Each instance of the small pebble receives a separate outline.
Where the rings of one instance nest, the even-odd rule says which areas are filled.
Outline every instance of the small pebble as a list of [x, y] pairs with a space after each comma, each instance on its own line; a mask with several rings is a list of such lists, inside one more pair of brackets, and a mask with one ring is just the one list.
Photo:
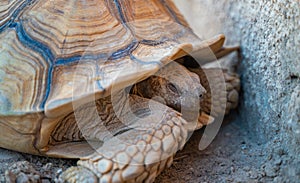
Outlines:
[[261, 177], [265, 177], [266, 175], [267, 174], [263, 171], [260, 171]]
[[258, 178], [258, 173], [255, 171], [249, 171], [250, 175], [249, 177], [252, 179], [254, 179]]
[[225, 134], [226, 137], [230, 137], [231, 135], [232, 134], [228, 132], [226, 133]]
[[7, 170], [6, 172], [5, 170], [5, 179], [6, 181], [4, 182], [8, 182], [12, 183], [16, 182], [16, 175], [12, 173], [12, 172]]
[[280, 166], [282, 164], [282, 160], [281, 159], [277, 159], [274, 163], [275, 165]]
[[280, 148], [281, 149], [278, 149], [277, 153], [279, 156], [283, 156], [285, 153], [285, 151], [284, 150]]
[[59, 168], [56, 172], [57, 175], [59, 175], [63, 172], [62, 168]]
[[194, 169], [192, 167], [190, 168], [188, 169], [193, 173], [194, 173]]
[[41, 183], [51, 183], [51, 181], [47, 179], [42, 179]]
[[282, 183], [283, 181], [281, 177], [275, 177], [273, 180], [274, 183]]
[[40, 180], [40, 175], [35, 175], [34, 174], [33, 179], [37, 181]]
[[226, 163], [222, 162], [218, 165], [220, 165], [222, 167], [226, 166]]
[[51, 170], [53, 166], [52, 163], [48, 163], [42, 167], [45, 171], [50, 171]]
[[22, 172], [17, 176], [16, 183], [28, 183], [29, 181], [29, 177], [24, 173]]
[[244, 169], [244, 171], [249, 171], [250, 169], [250, 167], [246, 166], [242, 169]]
[[272, 154], [271, 154], [267, 156], [267, 159], [270, 160], [273, 158]]
[[276, 175], [276, 173], [278, 169], [276, 170], [274, 166], [272, 164], [268, 163], [264, 169], [264, 170], [266, 174], [266, 176], [271, 177], [275, 177]]
[[241, 147], [242, 151], [243, 150], [247, 149], [247, 145], [243, 144]]

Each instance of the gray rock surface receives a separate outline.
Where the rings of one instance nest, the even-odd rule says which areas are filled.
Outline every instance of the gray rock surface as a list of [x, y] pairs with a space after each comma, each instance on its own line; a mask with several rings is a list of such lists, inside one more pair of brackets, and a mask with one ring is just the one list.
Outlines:
[[[192, 0], [184, 1], [176, 0], [175, 2], [180, 5], [179, 8], [183, 11], [194, 30], [203, 38], [208, 38], [218, 33], [225, 33], [227, 40], [227, 44], [239, 44], [241, 47], [242, 60], [239, 67], [239, 72], [242, 79], [242, 98], [238, 117], [240, 122], [245, 124], [254, 137], [255, 135], [261, 143], [265, 144], [266, 151], [271, 152], [270, 156], [284, 154], [289, 155], [283, 162], [282, 178], [275, 178], [279, 182], [283, 181], [294, 182], [299, 181], [300, 153], [300, 1], [294, 0], [275, 0], [271, 1], [259, 0]], [[263, 167], [263, 172], [269, 177], [274, 177], [279, 174], [273, 164], [282, 164], [276, 157], [269, 159], [270, 162]]]

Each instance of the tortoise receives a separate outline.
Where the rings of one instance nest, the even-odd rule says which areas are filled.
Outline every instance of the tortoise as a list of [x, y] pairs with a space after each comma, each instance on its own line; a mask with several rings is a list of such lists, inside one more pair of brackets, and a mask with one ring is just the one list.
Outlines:
[[[186, 56], [196, 54], [204, 63], [210, 61], [209, 49], [219, 58], [237, 48], [223, 48], [224, 36], [218, 36], [206, 41], [200, 41], [171, 0], [127, 1], [115, 1], [93, 0], [88, 1], [66, 0], [6, 0], [0, 2], [0, 135], [0, 147], [31, 154], [63, 158], [80, 158], [77, 167], [71, 167], [60, 176], [63, 182], [152, 182], [161, 171], [172, 163], [173, 155], [184, 146], [189, 132], [201, 127], [195, 119], [194, 112], [199, 112], [198, 103], [205, 105], [206, 99], [200, 100], [201, 96], [206, 96], [201, 83], [209, 87], [205, 79], [200, 83], [199, 77], [204, 73], [198, 69], [198, 76], [181, 65], [188, 60]], [[183, 106], [167, 105], [170, 100], [172, 104], [177, 103], [182, 97], [172, 98], [162, 89], [167, 87], [173, 92], [183, 91], [190, 92], [185, 98], [189, 99], [187, 116], [180, 113]], [[175, 87], [159, 77], [151, 77], [162, 68], [167, 68], [164, 72], [177, 83]], [[145, 91], [153, 91], [168, 101], [164, 104], [149, 99]], [[212, 121], [209, 113], [200, 113], [199, 118], [200, 123], [205, 124]], [[232, 84], [238, 78], [223, 71], [227, 82]], [[153, 87], [153, 81], [161, 81], [156, 82], [160, 89], [146, 87], [150, 82]], [[174, 67], [169, 65], [175, 61], [178, 69], [174, 73]], [[231, 96], [236, 87], [231, 87], [228, 96]], [[130, 91], [126, 93], [134, 83], [139, 83]], [[230, 97], [232, 102], [236, 104], [236, 97]], [[127, 118], [128, 113], [133, 114], [135, 118]], [[127, 102], [129, 107], [121, 106]], [[183, 73], [188, 77], [180, 77]]]

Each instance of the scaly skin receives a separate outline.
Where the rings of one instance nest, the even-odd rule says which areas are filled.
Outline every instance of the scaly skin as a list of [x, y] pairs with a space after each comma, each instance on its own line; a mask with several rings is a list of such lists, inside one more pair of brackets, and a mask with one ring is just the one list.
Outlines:
[[[210, 90], [213, 89], [208, 83], [204, 73], [213, 75], [215, 79], [215, 84], [222, 81], [218, 79], [218, 75], [214, 75], [214, 69], [206, 69], [205, 71], [197, 69], [192, 70], [194, 73], [189, 72], [185, 67], [179, 65], [181, 72], [170, 72], [179, 66], [168, 66], [167, 70], [158, 74], [160, 76], [153, 76], [133, 87], [134, 92], [146, 98], [130, 94], [129, 97], [130, 111], [125, 107], [121, 107], [117, 116], [113, 110], [113, 105], [110, 98], [101, 99], [96, 102], [98, 113], [105, 121], [100, 122], [97, 126], [94, 121], [87, 117], [89, 125], [86, 120], [80, 125], [83, 135], [87, 141], [93, 141], [98, 140], [104, 142], [101, 147], [97, 148], [93, 154], [78, 161], [78, 167], [72, 167], [62, 174], [61, 179], [65, 182], [153, 182], [156, 176], [164, 169], [170, 166], [172, 162], [174, 154], [183, 147], [187, 139], [187, 132], [199, 128], [211, 122], [213, 118], [209, 115]], [[149, 99], [145, 99], [148, 97], [170, 106], [178, 110], [185, 106], [175, 105], [180, 103], [182, 93], [195, 90], [197, 95], [204, 98], [200, 100], [201, 108], [199, 118], [200, 123], [196, 124], [190, 123], [183, 119], [181, 114], [170, 108], [164, 105]], [[230, 98], [233, 94], [239, 90], [239, 81], [236, 75], [228, 73], [226, 70], [222, 70], [223, 77], [225, 77], [227, 88], [227, 101], [236, 105], [237, 97]], [[129, 112], [137, 115], [146, 116], [150, 114], [151, 110], [152, 117], [145, 120], [135, 119], [122, 121]], [[193, 83], [186, 83], [188, 80], [184, 77], [179, 76], [184, 73], [187, 73]], [[116, 99], [122, 103], [126, 103], [126, 99], [122, 97]], [[226, 105], [226, 113], [235, 105]], [[198, 82], [200, 77], [201, 83], [208, 92], [205, 95], [205, 91]], [[80, 112], [90, 117], [91, 115], [84, 110]], [[95, 132], [95, 126], [99, 129], [106, 129]], [[169, 87], [172, 81], [175, 88]], [[92, 126], [92, 128], [84, 128], [84, 126]], [[83, 106], [83, 110], [89, 107]]]
[[[169, 107], [156, 101], [130, 94], [120, 92], [112, 97], [107, 97], [96, 101], [96, 105], [92, 103], [81, 107], [75, 111], [77, 119], [81, 119], [77, 123], [82, 135], [87, 141], [92, 143], [96, 141], [103, 142], [101, 146], [96, 148], [94, 153], [87, 157], [82, 158], [78, 163], [78, 167], [72, 167], [62, 174], [61, 179], [66, 182], [80, 182], [84, 181], [99, 182], [153, 182], [155, 178], [162, 170], [171, 165], [175, 153], [183, 147], [187, 139], [188, 131], [194, 130], [197, 125], [196, 121], [199, 109], [193, 112], [197, 114], [193, 120], [191, 118], [188, 123], [180, 113]], [[178, 95], [171, 100], [170, 96], [162, 95], [163, 98], [169, 106], [179, 106], [171, 104], [179, 104], [184, 97], [196, 97], [196, 102], [191, 100], [188, 106], [183, 106], [193, 109], [195, 105], [199, 105], [199, 96], [203, 96], [205, 91], [201, 85], [197, 75], [190, 72], [182, 66], [170, 66], [159, 74], [164, 77], [177, 82], [177, 87], [176, 92], [168, 91]], [[160, 89], [161, 93], [166, 92], [166, 85], [160, 86], [162, 83], [156, 81], [156, 87]], [[65, 137], [74, 137], [67, 134], [75, 131], [68, 131]], [[99, 116], [100, 121], [97, 121], [94, 113]], [[175, 67], [179, 69], [178, 72], [174, 72]], [[182, 77], [185, 73], [189, 79]], [[74, 118], [74, 115], [69, 115], [68, 118]], [[97, 111], [92, 110], [93, 104]], [[144, 90], [137, 91], [143, 94]], [[57, 137], [56, 132], [52, 137]], [[118, 101], [115, 104], [113, 100]], [[182, 106], [176, 109], [182, 109]]]
[[[79, 167], [71, 168], [62, 174], [62, 178], [68, 182], [80, 182], [84, 180], [89, 180], [92, 172], [94, 178], [92, 179], [101, 182], [153, 182], [156, 176], [164, 169], [172, 163], [173, 156], [177, 151], [183, 147], [186, 141], [188, 128], [187, 123], [181, 116], [179, 113], [156, 102], [151, 103], [159, 110], [165, 111], [162, 118], [153, 116], [153, 121], [138, 121], [137, 126], [133, 129], [127, 131], [107, 141], [89, 157], [82, 158], [78, 163]], [[140, 103], [135, 103], [139, 107], [132, 110], [149, 110], [147, 105], [140, 106], [142, 101], [145, 105], [149, 100], [135, 96], [131, 96]], [[86, 173], [88, 169], [90, 172]]]
[[[200, 107], [198, 124], [199, 126], [197, 129], [212, 122], [214, 117], [216, 117], [221, 114], [225, 111], [225, 114], [229, 114], [230, 110], [236, 108], [238, 103], [240, 86], [240, 79], [236, 73], [232, 73], [225, 69], [213, 68], [199, 68], [201, 67], [185, 69], [183, 66], [180, 70], [176, 69], [175, 73], [179, 71], [178, 75], [171, 72], [162, 72], [168, 74], [168, 78], [163, 74], [152, 76], [147, 79], [146, 80], [135, 85], [134, 89], [134, 93], [140, 96], [147, 98], [151, 98], [159, 102], [164, 103], [180, 112], [181, 110], [181, 103], [179, 98], [184, 92], [188, 92], [188, 90], [194, 90], [190, 87], [186, 87], [186, 79], [181, 76], [187, 73], [189, 77], [194, 79], [195, 83], [200, 81], [201, 85], [206, 92], [203, 92], [203, 96], [199, 96], [200, 98]], [[214, 111], [211, 111], [213, 101], [219, 105], [214, 105], [215, 109]], [[174, 71], [174, 65], [166, 69]], [[212, 91], [215, 91], [213, 95], [212, 97]], [[225, 94], [221, 94], [221, 92], [225, 92]], [[189, 108], [188, 106], [184, 106], [185, 108]], [[197, 77], [194, 75], [197, 74]]]
[[[216, 70], [212, 69], [206, 69], [205, 71], [198, 69], [193, 69], [193, 73], [189, 72], [185, 67], [178, 65], [170, 65], [155, 76], [153, 76], [133, 87], [134, 92], [142, 97], [130, 94], [129, 97], [129, 107], [112, 108], [114, 107], [110, 97], [100, 99], [96, 101], [97, 113], [102, 119], [95, 125], [95, 120], [89, 112], [94, 110], [89, 110], [89, 104], [80, 108], [77, 114], [81, 115], [85, 120], [77, 122], [86, 141], [99, 141], [104, 142], [101, 147], [97, 148], [93, 154], [78, 161], [78, 167], [72, 167], [62, 174], [61, 179], [67, 182], [153, 182], [155, 178], [162, 170], [171, 165], [174, 154], [183, 147], [186, 141], [188, 130], [195, 130], [195, 125], [190, 125], [182, 118], [181, 114], [166, 106], [145, 98], [151, 98], [179, 110], [184, 106], [179, 105], [183, 94], [189, 91], [196, 91], [197, 95], [204, 97], [200, 101], [201, 107], [204, 106], [200, 111], [198, 128], [212, 121], [209, 115], [210, 99], [210, 90], [212, 89], [207, 80], [205, 74], [212, 74], [216, 85], [223, 80], [217, 78], [221, 76], [213, 76]], [[230, 96], [239, 89], [239, 81], [235, 75], [232, 75], [223, 70], [224, 75], [227, 86], [227, 93], [228, 101], [235, 103], [237, 100], [231, 100]], [[137, 118], [126, 120], [125, 116], [130, 112], [137, 115], [149, 115], [151, 110], [152, 117], [145, 120], [135, 119]], [[126, 103], [126, 98], [122, 95], [117, 95], [117, 101], [122, 104]], [[200, 85], [199, 81], [208, 91], [205, 95], [205, 91]], [[228, 112], [234, 105], [227, 105]], [[187, 74], [190, 79], [180, 76]], [[118, 114], [114, 111], [119, 109]], [[71, 141], [75, 139], [68, 139]]]
[[[213, 68], [206, 69], [196, 68], [190, 68], [189, 70], [197, 74], [200, 78], [201, 85], [206, 89], [206, 93], [204, 95], [203, 100], [200, 101], [201, 110], [208, 114], [210, 114], [215, 117], [223, 110], [225, 109], [225, 114], [229, 114], [230, 110], [236, 108], [238, 104], [239, 95], [240, 87], [240, 79], [236, 73], [232, 73], [225, 69]], [[226, 93], [225, 98], [221, 98], [219, 94], [225, 88], [220, 88], [221, 84], [219, 84], [225, 81], [226, 88]], [[212, 102], [215, 102], [221, 104], [215, 111], [214, 113], [211, 113], [211, 108]], [[217, 91], [212, 95], [212, 91]]]

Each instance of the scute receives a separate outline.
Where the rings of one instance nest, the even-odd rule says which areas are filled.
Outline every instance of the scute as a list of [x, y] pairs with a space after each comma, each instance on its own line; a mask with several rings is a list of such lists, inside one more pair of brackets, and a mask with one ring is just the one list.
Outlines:
[[0, 31], [5, 28], [8, 24], [12, 22], [13, 18], [15, 18], [15, 15], [18, 8], [24, 4], [26, 0], [1, 0], [0, 3]]
[[33, 0], [29, 1], [4, 1], [0, 3], [0, 15], [0, 36], [1, 40], [0, 49], [1, 66], [0, 71], [0, 100], [1, 104], [0, 111], [0, 116], [13, 115], [20, 115], [44, 111], [47, 117], [56, 117], [64, 115], [72, 110], [72, 100], [79, 100], [84, 103], [94, 95], [98, 98], [109, 95], [112, 87], [122, 88], [136, 82], [144, 79], [155, 73], [158, 69], [173, 60], [187, 54], [202, 44], [189, 27], [172, 2], [168, 0], [155, 1], [157, 0], [144, 1], [114, 0], [115, 1], [101, 0], [80, 1], [76, 0], [42, 0], [38, 1]]
[[41, 111], [41, 104], [45, 99], [45, 95], [47, 88], [47, 76], [49, 72], [48, 68], [50, 67], [40, 54], [20, 43], [20, 42], [17, 38], [17, 33], [12, 29], [7, 29], [0, 34], [0, 59], [1, 57], [0, 66], [0, 115], [21, 115], [28, 113]]
[[[122, 26], [115, 16], [111, 14], [106, 5], [105, 1], [101, 0], [79, 1], [77, 0], [56, 0], [52, 1], [46, 0], [37, 1], [37, 2], [20, 17], [26, 33], [36, 41], [41, 42], [49, 48], [54, 58], [53, 62], [57, 62], [64, 59], [68, 60], [68, 58], [82, 55], [84, 53], [94, 55], [102, 55], [104, 56], [110, 54], [111, 50], [117, 50], [125, 47], [132, 42], [134, 38], [132, 34]], [[92, 42], [94, 44], [90, 46]]]
[[24, 152], [34, 154], [38, 154], [38, 151], [35, 146], [35, 142], [37, 138], [36, 134], [39, 134], [40, 126], [42, 123], [43, 118], [43, 114], [41, 113], [36, 113], [34, 114], [27, 114], [19, 116], [2, 116], [0, 120], [0, 147], [4, 147], [8, 149], [19, 151], [22, 150], [22, 152]]

